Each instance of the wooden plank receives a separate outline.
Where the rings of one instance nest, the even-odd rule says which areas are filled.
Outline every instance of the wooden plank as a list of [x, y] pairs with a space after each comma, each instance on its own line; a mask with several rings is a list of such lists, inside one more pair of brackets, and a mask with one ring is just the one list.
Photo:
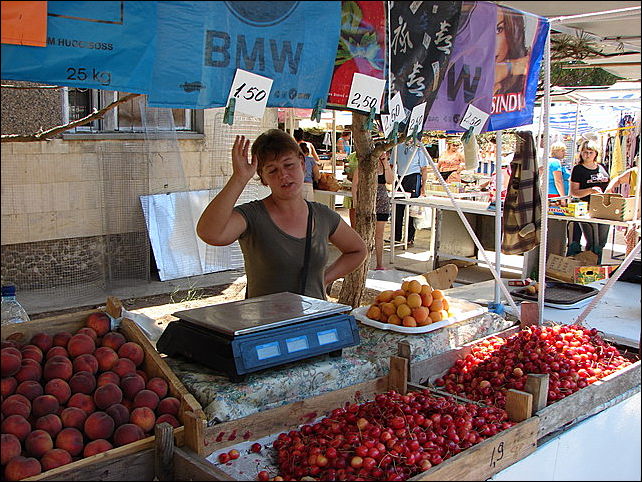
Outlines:
[[205, 459], [186, 448], [180, 448], [176, 447], [174, 450], [174, 480], [183, 481], [233, 481], [235, 479], [219, 469]]
[[520, 328], [523, 328], [534, 325], [538, 325], [540, 324], [538, 307], [538, 303], [529, 301], [522, 301], [520, 308]]
[[154, 470], [156, 478], [161, 481], [169, 481], [174, 480], [173, 461], [174, 443], [172, 426], [167, 423], [156, 424], [154, 432], [155, 440], [155, 466]]
[[408, 370], [409, 361], [405, 358], [392, 356], [390, 359], [389, 386], [389, 390], [394, 390], [403, 395], [407, 394]]
[[92, 313], [104, 312], [96, 309], [73, 313], [70, 313], [48, 318], [44, 318], [24, 323], [8, 325], [2, 327], [2, 340], [13, 340], [22, 343], [28, 342], [34, 334], [41, 332], [53, 334], [61, 332], [74, 332], [85, 326], [85, 319]]
[[533, 401], [533, 397], [530, 393], [514, 389], [509, 389], [506, 393], [506, 402], [505, 409], [508, 414], [510, 420], [514, 422], [520, 422], [531, 417]]
[[185, 412], [183, 421], [185, 428], [184, 441], [184, 445], [200, 456], [204, 456], [204, 435], [206, 424], [206, 419], [192, 412]]
[[407, 359], [409, 363], [407, 369], [408, 380], [411, 380], [410, 365], [411, 357], [411, 353], [410, 344], [406, 341], [399, 341], [397, 347], [398, 349], [397, 356], [403, 358]]
[[494, 336], [505, 338], [512, 335], [521, 329], [516, 326], [495, 334], [484, 337], [466, 344], [461, 347], [440, 354], [427, 359], [415, 362], [411, 361], [410, 368], [411, 382], [425, 384], [431, 383], [437, 378], [441, 377], [448, 369], [452, 367], [457, 360], [471, 353], [473, 347], [482, 340]]
[[538, 426], [539, 422], [537, 417], [532, 417], [480, 443], [475, 445], [425, 472], [418, 475], [408, 480], [417, 481], [442, 481], [446, 480], [467, 481], [474, 481], [485, 480], [535, 451], [537, 442]]
[[621, 394], [639, 385], [641, 381], [641, 362], [638, 361], [632, 365], [616, 372], [540, 410], [537, 415], [540, 420], [539, 438], [558, 430], [574, 420], [604, 404]]
[[272, 434], [293, 429], [302, 424], [309, 423], [328, 414], [334, 409], [341, 406], [347, 401], [355, 401], [355, 396], [358, 392], [360, 401], [372, 398], [375, 394], [387, 391], [389, 386], [388, 375], [373, 380], [354, 385], [338, 390], [255, 414], [239, 419], [219, 424], [206, 428], [204, 434], [204, 451], [202, 455], [207, 456], [215, 451], [240, 442], [244, 440], [257, 439]]
[[542, 409], [547, 405], [549, 382], [549, 374], [527, 374], [524, 390], [532, 395], [532, 411], [529, 415], [530, 417]]
[[[99, 480], [103, 481], [154, 480], [154, 455], [155, 451], [152, 443], [152, 447], [132, 453], [123, 454], [116, 456], [107, 452], [83, 459], [45, 472], [40, 475], [23, 479], [27, 481], [45, 480], [58, 481], [84, 481]], [[122, 447], [108, 451], [117, 450]]]

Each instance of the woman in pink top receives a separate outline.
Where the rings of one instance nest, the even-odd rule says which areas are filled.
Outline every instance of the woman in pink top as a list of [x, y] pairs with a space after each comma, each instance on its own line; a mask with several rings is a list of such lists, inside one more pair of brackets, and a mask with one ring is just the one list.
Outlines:
[[460, 173], [465, 167], [465, 159], [459, 148], [459, 143], [453, 140], [447, 140], [447, 148], [446, 152], [440, 155], [437, 165], [439, 171], [446, 182], [461, 182]]

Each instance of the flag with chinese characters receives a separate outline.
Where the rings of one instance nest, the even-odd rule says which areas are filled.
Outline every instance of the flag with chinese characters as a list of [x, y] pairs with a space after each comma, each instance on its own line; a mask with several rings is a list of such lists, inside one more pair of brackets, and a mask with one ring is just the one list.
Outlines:
[[437, 94], [452, 52], [458, 27], [462, 1], [438, 1], [428, 2], [408, 1], [394, 1], [390, 10], [389, 21], [390, 63], [391, 71], [390, 84], [391, 96], [400, 91], [404, 107], [409, 110], [421, 103], [426, 103], [427, 112], [429, 112]]

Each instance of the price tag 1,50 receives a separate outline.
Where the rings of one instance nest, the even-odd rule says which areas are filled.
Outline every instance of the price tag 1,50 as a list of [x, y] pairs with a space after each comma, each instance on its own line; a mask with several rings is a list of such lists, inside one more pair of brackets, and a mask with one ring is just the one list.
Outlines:
[[237, 69], [228, 98], [228, 105], [231, 98], [235, 98], [235, 110], [236, 112], [260, 118], [263, 117], [266, 106], [273, 82], [273, 79], [258, 75], [241, 69]]
[[473, 133], [477, 135], [480, 134], [489, 116], [489, 114], [482, 111], [471, 104], [469, 104], [467, 109], [460, 124], [460, 126], [467, 130], [472, 127], [473, 129]]
[[348, 99], [347, 107], [352, 109], [369, 112], [373, 106], [376, 113], [380, 113], [380, 105], [385, 85], [385, 80], [376, 78], [359, 73], [355, 73], [352, 80], [351, 88]]
[[407, 135], [409, 136], [414, 133], [416, 127], [416, 133], [420, 133], [423, 129], [423, 125], [424, 121], [425, 111], [427, 103], [424, 102], [414, 107], [412, 110], [408, 124]]
[[401, 123], [405, 121], [407, 115], [404, 108], [401, 96], [398, 91], [392, 98], [389, 103], [389, 109], [392, 123], [397, 122]]

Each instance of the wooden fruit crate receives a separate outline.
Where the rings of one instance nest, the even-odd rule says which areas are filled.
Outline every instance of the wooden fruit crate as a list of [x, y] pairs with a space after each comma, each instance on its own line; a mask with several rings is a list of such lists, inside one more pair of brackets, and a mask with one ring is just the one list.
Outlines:
[[[153, 465], [150, 467], [143, 452], [154, 447], [155, 437], [151, 436], [142, 440], [119, 447], [42, 473], [26, 480], [152, 480], [154, 476]], [[184, 386], [158, 353], [138, 326], [131, 320], [125, 318], [120, 321], [118, 330], [127, 340], [138, 343], [144, 349], [145, 357], [141, 368], [151, 377], [162, 377], [168, 382], [168, 394], [180, 400], [178, 419], [183, 425], [173, 430], [176, 445], [181, 446], [186, 443], [194, 447], [198, 442], [185, 439], [185, 425], [196, 425], [205, 418], [204, 412], [195, 398]], [[51, 334], [67, 331], [72, 333], [85, 326], [85, 321], [90, 313], [106, 312], [114, 318], [120, 318], [122, 306], [119, 300], [112, 297], [107, 300], [106, 310], [94, 309], [65, 314], [2, 327], [2, 340], [14, 340], [21, 343], [28, 342], [34, 334], [41, 332]], [[189, 433], [196, 433], [198, 429], [192, 429]], [[144, 478], [133, 478], [134, 474]], [[124, 472], [118, 470], [121, 465]]]
[[[215, 452], [243, 441], [257, 440], [263, 437], [294, 429], [319, 417], [325, 416], [348, 400], [353, 400], [355, 393], [359, 392], [361, 400], [370, 400], [377, 394], [392, 390], [402, 393], [407, 393], [407, 359], [392, 356], [390, 363], [391, 369], [389, 375], [287, 405], [251, 415], [247, 417], [208, 427], [204, 423], [200, 424], [201, 433], [190, 438], [198, 438], [203, 440], [198, 456], [206, 457]], [[538, 431], [538, 418], [532, 417], [517, 424], [480, 443], [475, 445], [425, 472], [408, 480], [484, 480], [535, 451]], [[237, 480], [209, 462], [205, 461], [210, 467], [209, 472], [219, 473], [217, 480]]]
[[[534, 396], [532, 415], [536, 415], [539, 420], [538, 440], [573, 423], [604, 409], [616, 399], [632, 395], [641, 382], [641, 370], [639, 357], [632, 355], [624, 355], [636, 362], [629, 366], [624, 368], [546, 407], [546, 400], [547, 390], [540, 390], [534, 382], [530, 390], [528, 381], [525, 390]], [[514, 327], [492, 335], [488, 336], [423, 361], [416, 362], [411, 365], [409, 381], [425, 385], [429, 385], [446, 373], [448, 369], [454, 365], [455, 361], [471, 353], [473, 347], [482, 340], [494, 336], [505, 338], [510, 336], [519, 331], [521, 327]], [[632, 352], [633, 348], [617, 346], [619, 349], [627, 348]], [[536, 374], [532, 379], [535, 383]]]

